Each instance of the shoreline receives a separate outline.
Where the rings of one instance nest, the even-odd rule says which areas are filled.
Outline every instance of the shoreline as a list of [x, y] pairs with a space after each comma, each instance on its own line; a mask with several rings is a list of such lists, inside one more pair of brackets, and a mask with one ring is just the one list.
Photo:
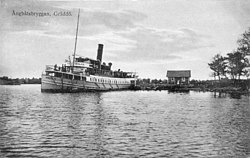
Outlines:
[[246, 90], [244, 90], [238, 87], [215, 87], [213, 88], [197, 87], [182, 86], [176, 85], [143, 85], [138, 85], [134, 87], [133, 86], [132, 90], [156, 90], [154, 91], [162, 90], [166, 90], [180, 92], [191, 91], [208, 92], [212, 92], [227, 93], [232, 94], [230, 93], [239, 94], [250, 94], [250, 89]]

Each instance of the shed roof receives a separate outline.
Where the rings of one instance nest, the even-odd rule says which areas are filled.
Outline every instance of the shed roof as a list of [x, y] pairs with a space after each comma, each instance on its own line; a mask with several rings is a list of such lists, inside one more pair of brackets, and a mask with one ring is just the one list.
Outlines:
[[170, 70], [168, 71], [167, 72], [167, 77], [191, 77], [191, 70]]

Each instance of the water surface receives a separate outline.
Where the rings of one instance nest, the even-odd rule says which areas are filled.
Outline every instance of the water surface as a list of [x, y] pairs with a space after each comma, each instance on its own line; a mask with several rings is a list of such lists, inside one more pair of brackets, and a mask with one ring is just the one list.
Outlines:
[[168, 91], [130, 91], [91, 93], [40, 93], [40, 85], [22, 85], [20, 86], [0, 86], [0, 157], [72, 157], [76, 158], [85, 157], [202, 157], [206, 158], [211, 157], [223, 157], [246, 158], [250, 156], [250, 96], [241, 96], [238, 100], [227, 95], [214, 96], [214, 94], [209, 92], [203, 93], [196, 92], [184, 93], [168, 93]]

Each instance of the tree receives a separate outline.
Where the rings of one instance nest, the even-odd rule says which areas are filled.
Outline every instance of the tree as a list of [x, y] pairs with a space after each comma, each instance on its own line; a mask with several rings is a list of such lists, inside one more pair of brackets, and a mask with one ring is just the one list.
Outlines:
[[241, 37], [237, 42], [239, 45], [239, 49], [242, 53], [246, 55], [250, 55], [250, 28], [242, 34]]
[[237, 79], [237, 76], [239, 80], [241, 75], [246, 75], [247, 71], [245, 69], [249, 64], [248, 59], [247, 59], [245, 54], [240, 51], [242, 50], [238, 49], [237, 51], [234, 51], [231, 53], [226, 54], [228, 55], [227, 61], [228, 59], [228, 73], [231, 75], [232, 79]]
[[[240, 45], [239, 46], [238, 50], [246, 56], [248, 56], [246, 55], [250, 56], [250, 28], [248, 28], [248, 30], [244, 32], [241, 36], [241, 38], [236, 42]], [[248, 70], [246, 70], [246, 77], [248, 78], [250, 75], [250, 65], [246, 66], [248, 67]]]
[[222, 76], [226, 76], [226, 69], [227, 67], [226, 58], [220, 55], [221, 54], [216, 54], [213, 58], [211, 63], [208, 63], [209, 66], [212, 71], [213, 69], [213, 73], [216, 78], [217, 75], [219, 80], [220, 80]]

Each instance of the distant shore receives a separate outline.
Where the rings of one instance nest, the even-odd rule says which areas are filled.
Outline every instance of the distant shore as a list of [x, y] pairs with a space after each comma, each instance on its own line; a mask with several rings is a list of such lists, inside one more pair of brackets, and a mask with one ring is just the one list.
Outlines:
[[[222, 79], [224, 80], [191, 80], [188, 85], [180, 85], [170, 84], [165, 80], [159, 80], [153, 79], [155, 80], [147, 79], [137, 79], [136, 84], [136, 86], [132, 87], [131, 86], [131, 90], [164, 90], [180, 92], [195, 91], [223, 93], [247, 94], [250, 94], [250, 79], [240, 80]], [[31, 84], [41, 84], [41, 78], [10, 78], [6, 76], [2, 76], [4, 77], [0, 77], [0, 85], [12, 85]]]
[[35, 77], [31, 78], [17, 78], [13, 79], [6, 76], [2, 76], [4, 77], [0, 77], [0, 85], [14, 85], [29, 84], [41, 84], [41, 78], [33, 78]]

